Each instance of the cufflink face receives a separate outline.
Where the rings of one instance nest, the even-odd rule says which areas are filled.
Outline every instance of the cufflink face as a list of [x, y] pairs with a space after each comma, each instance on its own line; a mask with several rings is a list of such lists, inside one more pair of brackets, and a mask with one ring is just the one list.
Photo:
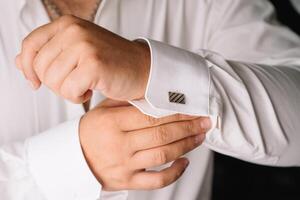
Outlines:
[[180, 104], [184, 104], [186, 103], [185, 99], [185, 95], [181, 93], [173, 92], [169, 92], [169, 102], [174, 103]]

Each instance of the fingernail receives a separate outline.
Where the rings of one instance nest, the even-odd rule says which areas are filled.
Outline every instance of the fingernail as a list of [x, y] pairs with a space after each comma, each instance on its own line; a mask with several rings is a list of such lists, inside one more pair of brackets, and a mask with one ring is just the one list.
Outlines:
[[195, 144], [199, 144], [202, 143], [203, 140], [205, 136], [205, 134], [200, 134], [196, 136], [195, 137]]
[[205, 130], [206, 130], [210, 129], [211, 125], [211, 120], [209, 118], [208, 118], [201, 119], [201, 123], [200, 121], [201, 125], [201, 128]]

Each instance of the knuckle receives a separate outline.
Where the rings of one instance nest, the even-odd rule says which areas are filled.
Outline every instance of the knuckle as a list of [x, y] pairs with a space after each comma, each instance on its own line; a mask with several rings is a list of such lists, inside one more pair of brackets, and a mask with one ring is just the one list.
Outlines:
[[74, 22], [72, 23], [66, 27], [65, 32], [68, 35], [74, 36], [75, 35], [82, 34], [83, 31], [84, 33], [85, 29], [81, 24], [77, 22]]
[[40, 60], [37, 56], [36, 60], [35, 58], [34, 61], [32, 65], [32, 70], [38, 75], [42, 75], [43, 73], [41, 67], [42, 65]]
[[83, 39], [78, 43], [77, 48], [81, 50], [82, 50], [82, 51], [86, 57], [90, 59], [94, 58], [98, 58], [97, 50], [94, 48], [94, 44], [88, 40], [87, 39]]
[[47, 86], [52, 88], [53, 84], [53, 82], [52, 78], [46, 75], [45, 77], [44, 75], [44, 78], [43, 83]]
[[162, 150], [160, 150], [155, 153], [154, 154], [154, 162], [157, 164], [164, 164], [168, 162], [168, 160], [166, 152]]
[[65, 83], [64, 83], [60, 89], [60, 94], [65, 97], [67, 98], [71, 95], [69, 95], [69, 91]]
[[22, 45], [23, 49], [26, 49], [24, 50], [28, 49], [32, 49], [34, 47], [34, 43], [32, 41], [29, 37], [27, 37], [22, 41]]
[[168, 132], [166, 128], [163, 126], [158, 126], [160, 127], [156, 127], [155, 130], [153, 137], [154, 137], [153, 140], [154, 138], [154, 142], [162, 143], [163, 144], [168, 142], [169, 138]]
[[89, 66], [91, 69], [92, 70], [97, 70], [97, 71], [102, 68], [100, 67], [104, 65], [103, 64], [101, 57], [95, 49], [94, 51], [94, 47], [88, 42], [82, 42], [80, 48], [85, 49], [83, 50], [87, 53], [86, 54], [84, 57], [84, 61], [85, 65]]
[[190, 133], [193, 133], [194, 131], [194, 125], [192, 121], [188, 121], [185, 123], [185, 127], [184, 127], [186, 130], [187, 131]]
[[201, 130], [201, 128], [199, 124], [196, 120], [191, 120], [187, 122], [186, 123], [186, 127], [185, 127], [187, 130], [188, 131], [191, 133], [199, 133]]
[[192, 121], [194, 129], [195, 134], [196, 133], [200, 133], [204, 131], [203, 130], [201, 124], [201, 119], [196, 119], [192, 120]]
[[113, 84], [111, 79], [106, 78], [102, 78], [102, 77], [106, 77], [102, 74], [101, 75], [100, 74], [96, 83], [93, 84], [96, 85], [97, 85], [97, 89], [103, 92], [103, 93], [110, 94], [112, 92], [113, 88]]
[[44, 84], [54, 90], [57, 90], [59, 88], [58, 84], [58, 80], [56, 80], [55, 76], [51, 76], [47, 74], [44, 74], [43, 76], [43, 80]]
[[78, 20], [77, 19], [74, 15], [66, 14], [68, 15], [64, 15], [58, 19], [62, 26], [63, 25], [67, 25]]
[[76, 104], [82, 103], [82, 99], [81, 101], [80, 97], [78, 97], [74, 91], [75, 90], [70, 88], [66, 85], [68, 84], [64, 84], [60, 89], [60, 94], [65, 98]]
[[145, 119], [148, 123], [150, 126], [155, 126], [157, 123], [158, 125], [159, 119], [152, 117], [148, 115], [145, 115]]
[[28, 67], [24, 67], [23, 70], [24, 74], [26, 75], [27, 79], [32, 80], [36, 80], [37, 78], [37, 77], [33, 69], [29, 67], [28, 69]]

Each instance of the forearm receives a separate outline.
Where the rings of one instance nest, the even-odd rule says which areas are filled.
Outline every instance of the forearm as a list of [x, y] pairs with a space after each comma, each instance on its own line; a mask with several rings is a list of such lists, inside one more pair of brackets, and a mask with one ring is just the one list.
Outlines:
[[[151, 72], [145, 101], [133, 101], [132, 103], [139, 107], [145, 113], [158, 117], [176, 113], [210, 116], [214, 121], [214, 128], [207, 135], [205, 144], [216, 151], [255, 163], [280, 166], [285, 165], [299, 165], [300, 161], [296, 155], [300, 140], [297, 131], [299, 129], [297, 121], [300, 112], [297, 102], [300, 98], [299, 84], [299, 61], [296, 57], [297, 48], [287, 56], [279, 57], [264, 62], [268, 65], [256, 64], [250, 64], [234, 61], [228, 61], [217, 54], [209, 51], [202, 51], [198, 55], [160, 43], [153, 41], [148, 41], [152, 48], [152, 61]], [[186, 104], [178, 104], [170, 102], [168, 98], [168, 92], [173, 90], [185, 94]], [[172, 70], [172, 76], [167, 76]], [[276, 67], [271, 64], [277, 63]]]
[[300, 165], [300, 161], [297, 155], [299, 151], [300, 136], [298, 132], [299, 128], [300, 106], [299, 108], [300, 92], [299, 88], [300, 80], [299, 60], [295, 59], [292, 66], [293, 59], [290, 59], [288, 66], [283, 66], [287, 64], [278, 60], [276, 66], [269, 65], [251, 64], [243, 63], [235, 61], [225, 61], [224, 59], [213, 56], [209, 58], [213, 64], [210, 69], [211, 79], [211, 84], [210, 99], [216, 99], [219, 105], [218, 114], [221, 118], [222, 122], [220, 129], [212, 132], [208, 137], [207, 142], [214, 150], [214, 143], [217, 143], [215, 150], [253, 162], [264, 164], [280, 166], [296, 166]]

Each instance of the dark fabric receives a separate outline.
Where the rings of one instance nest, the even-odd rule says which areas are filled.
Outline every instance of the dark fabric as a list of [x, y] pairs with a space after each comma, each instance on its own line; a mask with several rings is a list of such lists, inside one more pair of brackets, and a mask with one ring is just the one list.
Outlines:
[[[232, 158], [219, 154], [215, 154], [214, 177], [213, 181], [212, 200], [300, 200], [300, 168], [280, 168], [261, 166], [248, 163]], [[280, 22], [284, 24], [296, 32], [300, 35], [300, 16], [288, 0], [271, 0], [277, 11], [277, 16]]]
[[212, 200], [300, 200], [300, 192], [299, 188], [300, 184], [300, 168], [279, 168], [256, 165], [245, 162], [219, 154], [215, 154], [215, 161], [213, 185], [212, 196]]
[[293, 6], [291, 2], [288, 0], [271, 0], [271, 1], [275, 7], [277, 12], [277, 17], [280, 22], [286, 25], [296, 32], [300, 35], [300, 16]]

